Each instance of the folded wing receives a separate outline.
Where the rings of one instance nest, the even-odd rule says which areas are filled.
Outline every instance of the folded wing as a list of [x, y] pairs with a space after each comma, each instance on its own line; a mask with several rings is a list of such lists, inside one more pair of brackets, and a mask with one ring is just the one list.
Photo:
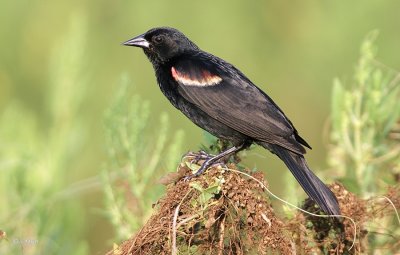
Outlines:
[[[213, 118], [238, 131], [256, 140], [279, 145], [296, 153], [300, 154], [304, 154], [305, 150], [301, 144], [308, 146], [306, 142], [297, 135], [297, 132], [291, 123], [275, 103], [263, 92], [246, 78], [242, 73], [232, 66], [226, 63], [222, 64], [223, 60], [210, 57], [205, 53], [193, 59], [189, 58], [173, 64], [170, 71], [172, 76], [178, 84], [178, 90], [184, 98], [194, 104]], [[228, 69], [225, 66], [233, 67]], [[300, 140], [296, 140], [297, 136]]]

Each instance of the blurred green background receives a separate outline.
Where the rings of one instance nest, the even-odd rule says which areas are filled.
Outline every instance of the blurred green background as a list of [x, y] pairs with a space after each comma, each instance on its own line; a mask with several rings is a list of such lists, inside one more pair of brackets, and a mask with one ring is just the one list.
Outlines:
[[[400, 6], [398, 1], [259, 1], [104, 1], [100, 0], [66, 1], [25, 0], [13, 1], [0, 0], [0, 179], [0, 230], [7, 232], [7, 240], [0, 240], [0, 247], [21, 244], [24, 240], [51, 243], [57, 248], [57, 254], [100, 254], [109, 248], [115, 234], [104, 212], [104, 195], [97, 177], [107, 162], [103, 117], [123, 75], [130, 77], [128, 92], [150, 102], [150, 123], [159, 119], [160, 113], [167, 112], [172, 130], [182, 129], [185, 133], [181, 154], [191, 150], [197, 150], [204, 141], [203, 132], [173, 108], [159, 91], [151, 65], [140, 50], [121, 46], [121, 42], [157, 26], [177, 27], [202, 48], [234, 64], [278, 103], [296, 126], [301, 135], [314, 147], [307, 157], [312, 169], [319, 170], [326, 168], [325, 160], [327, 141], [324, 131], [327, 125], [333, 77], [339, 77], [344, 81], [351, 80], [361, 41], [370, 30], [377, 29], [381, 32], [377, 43], [380, 61], [398, 70], [400, 66], [398, 51], [400, 40], [398, 13]], [[258, 148], [249, 152], [244, 165], [265, 170], [274, 191], [280, 195], [285, 167], [269, 153]], [[152, 143], [152, 133], [158, 129], [150, 124], [145, 142]], [[24, 246], [20, 254], [35, 254], [35, 248]], [[36, 210], [41, 210], [40, 216], [31, 217]], [[62, 225], [51, 219], [63, 219]]]

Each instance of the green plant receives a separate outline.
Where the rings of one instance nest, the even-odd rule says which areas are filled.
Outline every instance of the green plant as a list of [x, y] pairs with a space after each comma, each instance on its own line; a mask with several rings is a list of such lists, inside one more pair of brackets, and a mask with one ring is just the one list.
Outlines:
[[148, 101], [143, 100], [137, 95], [130, 96], [127, 91], [127, 87], [130, 83], [127, 77], [123, 76], [120, 87], [105, 115], [105, 128], [107, 140], [108, 165], [107, 170], [103, 172], [103, 177], [105, 189], [107, 213], [116, 230], [118, 240], [126, 239], [141, 227], [146, 219], [150, 216], [152, 205], [163, 191], [163, 186], [155, 184], [157, 177], [166, 172], [175, 170], [182, 154], [183, 130], [172, 131], [169, 125], [169, 118], [164, 112], [159, 117], [158, 123], [152, 119]]
[[[340, 181], [351, 191], [364, 198], [370, 198], [369, 208], [373, 212], [373, 204], [379, 201], [379, 197], [386, 193], [389, 186], [398, 187], [399, 183], [397, 178], [400, 161], [400, 145], [393, 135], [393, 131], [397, 129], [397, 123], [400, 119], [400, 73], [389, 68], [376, 60], [376, 50], [374, 43], [378, 33], [374, 30], [366, 38], [361, 47], [361, 56], [355, 70], [354, 84], [347, 89], [339, 79], [334, 80], [331, 111], [332, 117], [331, 142], [328, 159], [332, 170], [340, 177]], [[369, 237], [369, 250], [374, 250], [392, 243], [394, 237], [399, 235], [399, 224], [392, 215], [376, 222], [373, 218], [367, 220], [370, 224], [368, 229], [371, 233]]]
[[376, 50], [374, 46], [374, 41], [377, 35], [376, 31], [369, 34], [361, 47], [361, 56], [355, 71], [354, 85], [346, 89], [340, 79], [335, 79], [332, 98], [332, 117], [331, 144], [329, 162], [332, 168], [342, 177], [342, 181], [347, 184], [349, 189], [364, 196], [368, 196], [379, 192], [389, 184], [394, 184], [394, 165], [399, 164], [400, 144], [390, 138], [390, 132], [395, 128], [396, 122], [400, 120], [400, 73], [386, 67], [375, 59], [376, 55]]
[[79, 154], [84, 142], [83, 135], [86, 131], [86, 126], [82, 118], [76, 117], [84, 96], [86, 83], [83, 77], [82, 55], [85, 48], [86, 32], [86, 21], [83, 15], [74, 15], [69, 31], [65, 36], [53, 49], [49, 73], [49, 93], [44, 96], [48, 111], [46, 115], [49, 124], [44, 126], [33, 110], [28, 109], [17, 101], [10, 104], [0, 117], [0, 170], [1, 174], [0, 183], [0, 229], [6, 233], [7, 237], [0, 239], [0, 254], [88, 254], [89, 249], [86, 241], [82, 238], [81, 223], [84, 219], [81, 206], [74, 198], [67, 187], [67, 178], [73, 165], [72, 159], [76, 158]]

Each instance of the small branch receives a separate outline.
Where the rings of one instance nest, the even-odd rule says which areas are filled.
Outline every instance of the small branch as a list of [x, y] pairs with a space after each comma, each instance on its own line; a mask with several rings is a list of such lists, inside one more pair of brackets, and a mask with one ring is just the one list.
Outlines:
[[222, 255], [224, 250], [224, 237], [225, 221], [226, 217], [224, 216], [221, 221], [220, 227], [219, 244], [219, 250], [218, 255]]
[[179, 227], [187, 222], [196, 218], [200, 216], [199, 214], [196, 214], [191, 216], [187, 218], [186, 218], [177, 224], [176, 230], [177, 229], [179, 229]]
[[172, 250], [171, 254], [173, 255], [177, 255], [176, 239], [177, 225], [177, 220], [181, 204], [182, 204], [185, 199], [190, 193], [193, 190], [189, 190], [182, 199], [176, 208], [174, 212], [172, 228]]

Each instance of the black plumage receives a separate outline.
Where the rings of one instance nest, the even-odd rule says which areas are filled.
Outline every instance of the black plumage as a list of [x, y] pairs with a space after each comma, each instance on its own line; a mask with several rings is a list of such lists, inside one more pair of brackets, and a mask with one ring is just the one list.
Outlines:
[[141, 47], [153, 65], [160, 89], [173, 105], [197, 125], [219, 138], [226, 139], [233, 143], [234, 147], [208, 160], [197, 174], [201, 173], [211, 164], [225, 155], [236, 152], [248, 146], [252, 143], [257, 143], [278, 156], [287, 166], [308, 195], [329, 215], [340, 215], [340, 210], [335, 196], [309, 168], [303, 155], [307, 152], [304, 147], [311, 148], [303, 138], [301, 138], [291, 122], [269, 96], [255, 85], [240, 71], [232, 65], [221, 59], [200, 49], [181, 32], [172, 28], [163, 27], [153, 29], [124, 43], [125, 45]]

